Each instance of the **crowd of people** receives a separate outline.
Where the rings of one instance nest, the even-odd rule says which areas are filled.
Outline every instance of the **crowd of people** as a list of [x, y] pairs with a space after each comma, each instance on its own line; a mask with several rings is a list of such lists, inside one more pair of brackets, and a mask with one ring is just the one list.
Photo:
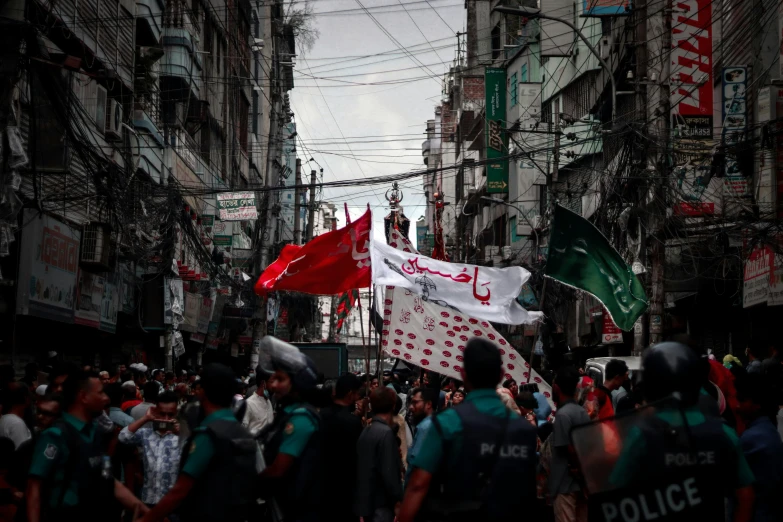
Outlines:
[[[211, 365], [176, 374], [138, 364], [117, 366], [109, 372], [64, 363], [49, 370], [44, 384], [36, 367], [29, 366], [21, 380], [4, 370], [0, 393], [0, 522], [58, 520], [231, 521], [257, 520], [314, 522], [320, 520], [380, 522], [507, 520], [511, 513], [535, 521], [588, 521], [588, 498], [602, 498], [593, 473], [575, 448], [573, 430], [580, 426], [603, 425], [592, 468], [606, 468], [604, 483], [614, 481], [617, 491], [631, 491], [642, 478], [647, 486], [679, 476], [666, 468], [672, 451], [684, 444], [670, 435], [686, 425], [688, 454], [709, 455], [706, 446], [719, 448], [710, 473], [723, 473], [724, 481], [710, 507], [738, 522], [783, 521], [783, 430], [779, 431], [783, 401], [783, 365], [773, 347], [750, 346], [747, 369], [732, 355], [719, 362], [682, 340], [649, 348], [640, 372], [631, 372], [624, 362], [613, 358], [606, 366], [602, 382], [595, 382], [577, 367], [562, 366], [551, 379], [555, 409], [536, 387], [503, 379], [501, 356], [495, 344], [477, 337], [466, 344], [462, 380], [443, 378], [434, 372], [386, 371], [379, 375], [346, 374], [325, 383], [312, 361], [294, 347], [273, 338], [264, 339], [260, 366], [237, 375], [225, 366]], [[654, 404], [656, 413], [633, 425], [640, 432], [622, 432], [616, 419], [638, 417]], [[601, 520], [647, 520], [627, 516], [607, 500]], [[675, 396], [684, 423], [661, 401]]]

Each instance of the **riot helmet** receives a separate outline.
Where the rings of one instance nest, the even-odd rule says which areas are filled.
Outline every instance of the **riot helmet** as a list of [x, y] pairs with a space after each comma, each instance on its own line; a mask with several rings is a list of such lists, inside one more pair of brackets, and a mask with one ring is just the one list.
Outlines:
[[305, 392], [315, 389], [318, 382], [316, 366], [312, 360], [295, 346], [271, 336], [266, 336], [261, 340], [259, 357], [258, 372], [269, 375], [281, 370], [290, 376], [294, 389]]
[[649, 402], [661, 400], [671, 396], [677, 399], [685, 406], [692, 405], [697, 402], [703, 380], [703, 373], [704, 363], [699, 355], [687, 345], [675, 342], [664, 342], [650, 347], [646, 352], [642, 360], [641, 367], [644, 397]]

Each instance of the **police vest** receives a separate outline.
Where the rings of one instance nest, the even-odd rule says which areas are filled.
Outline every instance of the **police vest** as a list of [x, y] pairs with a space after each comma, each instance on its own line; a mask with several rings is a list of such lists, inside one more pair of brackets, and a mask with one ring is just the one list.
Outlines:
[[[480, 412], [473, 403], [465, 403], [454, 408], [462, 424], [462, 445], [456, 460], [450, 442], [444, 442], [444, 453], [443, 464], [436, 474], [422, 513], [421, 519], [459, 521], [464, 520], [507, 521], [522, 514], [527, 503], [535, 499], [535, 480], [537, 431], [529, 422], [506, 410], [506, 417], [500, 418]], [[440, 425], [436, 416], [433, 420], [433, 427], [440, 432]], [[454, 469], [450, 468], [455, 461]]]
[[180, 466], [180, 471], [184, 466], [190, 453], [193, 438], [200, 433], [206, 433], [213, 443], [214, 453], [208, 467], [196, 483], [180, 509], [180, 514], [183, 521], [215, 522], [219, 521], [236, 522], [247, 520], [250, 508], [255, 497], [257, 483], [256, 462], [257, 445], [251, 434], [239, 423], [233, 420], [215, 420], [205, 427], [197, 428], [183, 450]]
[[[100, 431], [95, 428], [93, 441], [86, 441], [77, 429], [65, 420], [60, 419], [53, 425], [59, 429], [68, 448], [68, 457], [65, 462], [62, 479], [55, 478], [46, 482], [44, 501], [48, 507], [44, 511], [44, 520], [60, 520], [64, 517], [70, 518], [74, 517], [87, 522], [102, 520], [106, 517], [106, 513], [116, 505], [114, 494], [114, 478], [111, 474], [106, 478], [102, 477], [104, 449], [104, 440]], [[72, 483], [77, 485], [78, 502], [77, 506], [64, 506], [64, 499]]]
[[282, 412], [276, 416], [272, 424], [262, 429], [256, 437], [262, 442], [264, 458], [267, 466], [271, 466], [278, 454], [285, 436], [285, 428], [293, 417], [306, 416], [315, 422], [316, 430], [310, 438], [301, 456], [297, 458], [283, 477], [271, 479], [268, 484], [263, 484], [261, 488], [269, 490], [283, 513], [285, 520], [307, 517], [309, 519], [321, 512], [321, 488], [323, 477], [322, 446], [322, 436], [320, 428], [320, 417], [316, 409], [308, 404], [303, 404], [304, 411], [295, 411], [291, 413]]
[[708, 418], [704, 423], [691, 426], [673, 426], [656, 416], [650, 416], [639, 424], [644, 450], [641, 458], [633, 465], [638, 471], [629, 484], [615, 491], [590, 497], [590, 517], [610, 522], [640, 522], [645, 521], [668, 522], [719, 521], [725, 518], [725, 498], [732, 488], [729, 477], [736, 477], [738, 462], [738, 453], [724, 431], [724, 425], [721, 421]]

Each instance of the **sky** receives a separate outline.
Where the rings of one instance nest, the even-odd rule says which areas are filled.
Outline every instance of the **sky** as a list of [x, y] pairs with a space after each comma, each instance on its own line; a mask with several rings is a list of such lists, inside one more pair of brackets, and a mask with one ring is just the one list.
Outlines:
[[[323, 181], [367, 178], [424, 169], [421, 150], [427, 120], [434, 118], [434, 107], [440, 103], [443, 76], [455, 58], [457, 32], [465, 29], [464, 1], [458, 0], [312, 0], [315, 24], [320, 34], [312, 49], [296, 57], [295, 88], [289, 93], [300, 140], [297, 144], [298, 154], [303, 162], [303, 177], [319, 165], [305, 162], [312, 157], [324, 170]], [[338, 205], [339, 226], [345, 226], [343, 203], [347, 202], [352, 219], [361, 216], [369, 202], [373, 212], [374, 236], [381, 240], [383, 218], [389, 212], [385, 195], [390, 185], [325, 188], [320, 199]], [[404, 196], [402, 206], [411, 223], [411, 239], [415, 244], [415, 221], [426, 212], [421, 176], [400, 183]], [[378, 24], [361, 8], [363, 4]], [[354, 85], [381, 82], [386, 85]], [[400, 47], [408, 50], [413, 57], [401, 51]]]

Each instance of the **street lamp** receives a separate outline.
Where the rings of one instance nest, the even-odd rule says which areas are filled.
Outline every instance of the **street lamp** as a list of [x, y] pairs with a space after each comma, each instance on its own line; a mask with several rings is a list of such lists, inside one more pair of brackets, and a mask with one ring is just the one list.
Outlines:
[[544, 14], [538, 8], [497, 6], [492, 10], [500, 13], [521, 16], [530, 19], [545, 19], [560, 22], [570, 27], [580, 38], [591, 52], [598, 60], [603, 69], [605, 70], [609, 77], [611, 85], [612, 97], [612, 106], [611, 110], [612, 124], [614, 124], [615, 118], [617, 89], [615, 79], [612, 71], [608, 64], [603, 60], [598, 52], [583, 33], [573, 23], [568, 20]]
[[538, 235], [536, 229], [533, 225], [528, 218], [526, 213], [518, 207], [501, 199], [494, 198], [486, 196], [482, 196], [480, 199], [490, 202], [494, 204], [499, 204], [507, 206], [516, 209], [521, 216], [525, 219], [533, 232], [536, 242], [536, 250], [540, 245]]

